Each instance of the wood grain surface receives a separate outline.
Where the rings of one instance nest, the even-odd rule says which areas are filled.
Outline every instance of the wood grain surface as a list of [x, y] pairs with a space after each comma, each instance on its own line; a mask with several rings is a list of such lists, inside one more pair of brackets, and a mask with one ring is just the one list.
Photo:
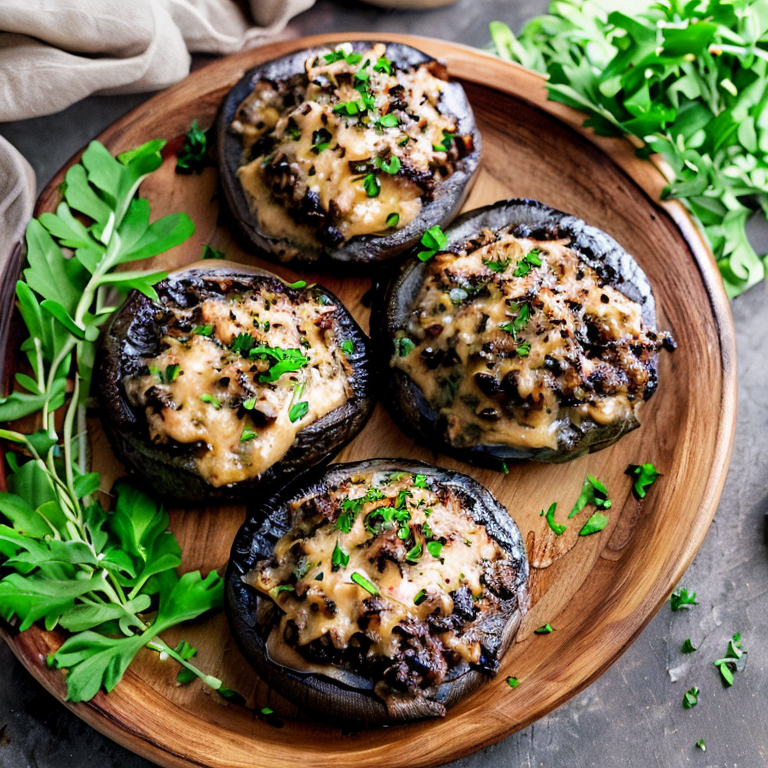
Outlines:
[[[114, 692], [71, 707], [79, 716], [121, 744], [164, 766], [291, 768], [302, 763], [318, 767], [436, 766], [488, 745], [543, 716], [590, 683], [623, 652], [666, 599], [706, 535], [726, 477], [735, 421], [735, 348], [730, 309], [711, 255], [681, 204], [657, 202], [665, 182], [663, 167], [637, 159], [629, 141], [596, 137], [581, 128], [582, 116], [547, 99], [542, 77], [472, 49], [428, 39], [391, 34], [387, 39], [411, 44], [447, 62], [451, 75], [464, 83], [485, 142], [482, 169], [465, 210], [509, 197], [532, 197], [576, 215], [612, 234], [635, 257], [654, 284], [660, 328], [672, 331], [681, 348], [661, 357], [659, 390], [641, 413], [642, 426], [608, 449], [563, 465], [521, 464], [510, 467], [509, 475], [473, 468], [417, 446], [401, 434], [380, 404], [363, 432], [336, 458], [341, 461], [377, 457], [417, 458], [466, 472], [488, 487], [509, 509], [525, 537], [532, 566], [532, 606], [498, 676], [439, 720], [351, 734], [299, 712], [261, 682], [236, 649], [221, 612], [163, 636], [172, 645], [181, 635], [198, 649], [198, 665], [244, 695], [253, 708], [268, 705], [282, 717], [282, 729], [262, 721], [248, 708], [231, 705], [197, 683], [178, 687], [173, 663], [144, 650]], [[317, 281], [337, 293], [365, 329], [369, 318], [361, 299], [370, 286], [366, 278], [345, 279], [275, 267], [240, 250], [219, 220], [216, 171], [212, 167], [199, 176], [175, 175], [175, 154], [192, 119], [210, 126], [222, 97], [248, 67], [302, 47], [372, 36], [345, 34], [278, 43], [212, 63], [122, 118], [98, 138], [115, 154], [155, 137], [168, 139], [166, 163], [141, 187], [155, 217], [186, 210], [196, 225], [190, 241], [151, 261], [152, 268], [171, 269], [199, 259], [205, 243], [225, 251], [229, 259], [266, 267], [291, 280]], [[244, 507], [231, 506], [198, 510], [171, 509], [171, 527], [183, 548], [183, 569], [224, 569], [232, 539], [245, 515]], [[608, 527], [601, 534], [580, 538], [576, 535], [591, 509], [574, 518], [563, 536], [556, 538], [538, 512], [557, 500], [561, 511], [571, 509], [587, 473], [597, 475], [608, 487], [613, 503]], [[45, 659], [63, 638], [35, 627], [22, 634], [3, 633], [16, 654], [44, 686], [63, 700], [65, 689], [62, 673], [46, 668]], [[103, 489], [123, 472], [108, 448], [97, 418], [90, 422], [93, 468], [103, 473]], [[651, 460], [663, 474], [643, 503], [633, 497], [626, 466]], [[65, 167], [42, 192], [36, 214], [56, 209]], [[556, 632], [535, 636], [532, 630], [549, 621]], [[513, 691], [504, 680], [510, 674], [522, 681]], [[6, 359], [12, 369], [15, 350]]]

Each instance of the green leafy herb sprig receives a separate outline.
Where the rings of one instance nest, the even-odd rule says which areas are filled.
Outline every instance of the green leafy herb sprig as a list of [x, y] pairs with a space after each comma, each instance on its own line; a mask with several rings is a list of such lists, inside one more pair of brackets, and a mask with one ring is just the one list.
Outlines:
[[767, 261], [756, 253], [746, 237], [745, 225], [754, 212], [768, 213], [768, 126], [765, 107], [768, 100], [768, 8], [764, 0], [659, 0], [653, 3], [626, 4], [627, 12], [605, 10], [590, 0], [553, 0], [547, 15], [531, 19], [517, 38], [505, 23], [492, 22], [490, 30], [497, 55], [548, 75], [549, 97], [588, 114], [585, 124], [599, 134], [611, 136], [629, 134], [641, 140], [640, 157], [659, 152], [675, 174], [663, 195], [682, 199], [698, 219], [712, 247], [729, 295], [733, 297], [765, 278]]
[[[6, 455], [8, 492], [0, 493], [0, 511], [7, 522], [0, 525], [0, 548], [4, 575], [0, 582], [0, 614], [7, 620], [18, 619], [20, 632], [39, 621], [49, 630], [60, 627], [71, 633], [48, 663], [67, 670], [67, 696], [70, 701], [90, 700], [100, 689], [112, 690], [140, 649], [147, 647], [176, 660], [185, 669], [185, 681], [197, 677], [227, 697], [235, 694], [188, 662], [195, 651], [185, 643], [171, 649], [158, 635], [166, 630], [222, 604], [222, 579], [214, 572], [176, 574], [182, 554], [162, 508], [147, 495], [122, 481], [114, 489], [114, 510], [108, 511], [93, 497], [102, 482], [99, 474], [88, 471], [85, 417], [98, 331], [113, 311], [113, 289], [136, 289], [155, 299], [154, 284], [165, 276], [163, 272], [115, 271], [122, 265], [159, 254], [185, 241], [193, 232], [193, 224], [184, 213], [171, 214], [149, 224], [149, 204], [136, 193], [146, 176], [160, 167], [163, 142], [155, 140], [115, 158], [99, 142], [92, 142], [66, 176], [56, 214], [44, 213], [27, 227], [27, 267], [17, 285], [18, 307], [30, 337], [21, 345], [32, 375], [17, 373], [14, 392], [0, 400], [0, 421], [10, 422], [37, 414], [43, 427], [30, 434], [9, 428], [0, 430], [0, 437], [15, 447]], [[63, 421], [55, 419], [55, 412], [67, 404]]]
[[176, 172], [183, 175], [200, 174], [208, 166], [212, 164], [208, 156], [208, 135], [207, 131], [200, 129], [196, 121], [193, 121], [189, 130], [185, 136], [182, 148], [177, 157]]

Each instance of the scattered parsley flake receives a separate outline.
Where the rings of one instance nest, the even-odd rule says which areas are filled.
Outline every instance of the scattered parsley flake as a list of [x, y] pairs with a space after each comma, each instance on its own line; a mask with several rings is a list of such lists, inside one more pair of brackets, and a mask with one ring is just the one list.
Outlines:
[[672, 593], [670, 598], [671, 608], [674, 613], [684, 608], [688, 608], [692, 605], [697, 605], [696, 596], [696, 592], [689, 592], [687, 588], [683, 587], [680, 587]]
[[187, 175], [194, 173], [200, 174], [209, 163], [207, 155], [208, 141], [207, 131], [200, 129], [196, 121], [193, 121], [190, 128], [185, 137], [183, 146], [177, 157], [176, 173]]
[[363, 185], [366, 195], [371, 198], [379, 197], [378, 196], [381, 190], [381, 183], [377, 176], [373, 173], [367, 173], [363, 179]]
[[211, 337], [213, 332], [214, 327], [213, 324], [204, 324], [194, 328], [193, 333], [196, 335], [207, 337]]
[[626, 473], [634, 477], [633, 490], [638, 499], [643, 499], [646, 497], [647, 490], [657, 479], [660, 475], [652, 463], [647, 463], [640, 465], [630, 465]]
[[431, 541], [427, 543], [427, 549], [430, 554], [435, 558], [440, 558], [441, 551], [444, 546], [442, 542], [436, 541]]
[[534, 630], [534, 634], [551, 634], [554, 630], [550, 623], [548, 623]]
[[336, 571], [347, 566], [349, 561], [349, 555], [343, 551], [337, 542], [333, 551], [331, 560], [332, 566], [332, 570]]
[[342, 352], [347, 356], [351, 355], [354, 351], [354, 343], [352, 339], [343, 340], [339, 346]]
[[608, 509], [612, 506], [612, 502], [608, 497], [608, 493], [604, 484], [598, 480], [594, 476], [588, 475], [584, 482], [581, 493], [577, 500], [568, 517], [571, 518], [583, 510], [586, 505], [591, 504], [599, 508]]
[[398, 227], [400, 217], [399, 214], [395, 212], [388, 215], [386, 219], [386, 223], [388, 227], [393, 228]]
[[307, 282], [303, 280], [299, 280], [289, 285], [290, 288], [296, 290], [304, 288], [307, 286]]
[[513, 676], [509, 676], [505, 679], [510, 688], [515, 688], [519, 685], [521, 681], [517, 678]]
[[694, 707], [698, 704], [698, 698], [700, 691], [698, 687], [694, 686], [685, 693], [683, 698], [682, 705], [684, 709], [690, 709]]
[[608, 522], [608, 517], [604, 514], [600, 512], [595, 512], [587, 521], [579, 532], [579, 536], [587, 536], [602, 531], [606, 526]]
[[204, 260], [214, 259], [215, 260], [222, 260], [226, 258], [226, 255], [224, 251], [215, 249], [210, 246], [209, 244], [204, 247], [202, 258]]
[[433, 257], [437, 252], [443, 250], [447, 244], [447, 238], [445, 234], [442, 230], [439, 225], [435, 225], [427, 230], [422, 237], [420, 242], [427, 250], [420, 251], [417, 255], [421, 261], [426, 261]]
[[204, 393], [199, 396], [199, 400], [205, 403], [209, 404], [216, 410], [221, 410], [221, 403], [219, 399], [212, 395], [208, 393]]
[[376, 596], [380, 595], [380, 591], [373, 583], [363, 576], [356, 572], [353, 572], [351, 576], [352, 581], [372, 595]]
[[292, 423], [299, 421], [307, 415], [309, 409], [309, 405], [307, 401], [300, 401], [292, 405], [289, 411], [289, 418]]
[[681, 647], [681, 652], [684, 654], [689, 654], [694, 652], [698, 649], [693, 646], [690, 639], [686, 639], [683, 643]]
[[[557, 506], [557, 502], [553, 502], [549, 507], [546, 513], [546, 521], [553, 532], [558, 536], [562, 535], [565, 531], [567, 526], [563, 524], [559, 524], [555, 522], [554, 518]], [[544, 515], [544, 511], [542, 510], [541, 514]]]
[[258, 433], [255, 431], [248, 428], [245, 428], [242, 433], [240, 439], [240, 443], [248, 442], [258, 437]]

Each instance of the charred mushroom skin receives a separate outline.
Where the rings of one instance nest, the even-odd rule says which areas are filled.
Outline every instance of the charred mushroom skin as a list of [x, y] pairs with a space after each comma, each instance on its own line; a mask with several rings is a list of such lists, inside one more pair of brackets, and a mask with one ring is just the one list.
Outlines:
[[[436, 184], [429, 198], [425, 198], [420, 213], [407, 225], [393, 231], [376, 234], [356, 235], [337, 245], [319, 245], [312, 247], [284, 238], [273, 237], [265, 233], [238, 177], [238, 171], [244, 163], [243, 139], [230, 128], [239, 107], [261, 80], [280, 82], [304, 74], [307, 61], [332, 51], [331, 46], [303, 50], [263, 64], [249, 71], [232, 89], [223, 102], [216, 123], [216, 139], [221, 185], [234, 228], [242, 237], [244, 244], [275, 261], [300, 263], [332, 269], [333, 265], [364, 266], [383, 262], [395, 257], [419, 241], [425, 231], [435, 225], [445, 225], [459, 212], [474, 180], [481, 156], [481, 140], [471, 108], [461, 85], [456, 82], [445, 82], [440, 107], [457, 118], [457, 135], [467, 138], [469, 146], [465, 154], [459, 158], [451, 175]], [[421, 51], [399, 43], [385, 43], [387, 57], [395, 68], [407, 70], [426, 64], [442, 79], [447, 79], [444, 66]], [[354, 41], [349, 44], [351, 51], [361, 53], [376, 45], [377, 41]]]
[[[102, 333], [97, 351], [94, 378], [104, 428], [114, 451], [129, 472], [164, 497], [185, 502], [204, 503], [243, 499], [312, 466], [326, 462], [362, 429], [375, 404], [372, 389], [370, 341], [336, 296], [317, 284], [295, 290], [271, 272], [234, 265], [211, 268], [194, 268], [175, 273], [156, 286], [160, 305], [136, 291], [132, 292]], [[284, 292], [297, 300], [308, 295], [337, 308], [332, 314], [333, 333], [338, 342], [352, 341], [352, 350], [345, 356], [352, 372], [348, 376], [350, 393], [346, 402], [298, 431], [292, 444], [285, 454], [258, 477], [215, 487], [203, 478], [197, 468], [196, 457], [199, 446], [171, 441], [159, 444], [150, 439], [147, 419], [142, 408], [132, 404], [126, 392], [126, 380], [136, 375], [146, 360], [158, 354], [164, 334], [162, 322], [163, 306], [192, 307], [205, 295], [226, 295], [247, 291], [256, 285]]]
[[[323, 471], [315, 469], [298, 478], [271, 498], [252, 508], [248, 519], [235, 538], [226, 577], [225, 607], [231, 630], [241, 650], [264, 680], [292, 702], [335, 720], [362, 721], [368, 726], [391, 724], [440, 715], [487, 680], [513, 640], [528, 605], [527, 587], [529, 568], [524, 544], [518, 528], [505, 509], [485, 488], [467, 476], [415, 461], [376, 459], [348, 464], [334, 465]], [[277, 542], [290, 530], [293, 523], [293, 505], [336, 488], [351, 477], [366, 472], [403, 472], [423, 475], [456, 493], [468, 513], [506, 553], [515, 570], [516, 588], [509, 601], [512, 609], [485, 639], [488, 655], [483, 671], [465, 663], [454, 668], [441, 684], [426, 689], [418, 696], [390, 690], [383, 701], [380, 681], [377, 695], [377, 681], [356, 673], [345, 672], [341, 680], [316, 672], [299, 672], [276, 663], [267, 653], [267, 639], [271, 630], [270, 613], [275, 608], [272, 600], [244, 581], [257, 563], [271, 557]]]
[[[386, 370], [382, 370], [383, 396], [394, 419], [405, 432], [420, 441], [465, 461], [500, 469], [503, 462], [526, 459], [554, 462], [566, 461], [610, 445], [627, 432], [640, 425], [636, 418], [603, 425], [586, 419], [581, 425], [570, 423], [560, 432], [556, 447], [524, 447], [495, 443], [456, 446], [447, 439], [444, 419], [406, 372], [389, 364], [396, 352], [396, 339], [404, 333], [427, 273], [429, 263], [418, 260], [415, 248], [412, 257], [406, 261], [385, 292], [381, 301], [375, 304], [371, 326], [375, 342], [387, 353], [380, 356]], [[656, 333], [655, 304], [650, 282], [634, 259], [609, 235], [577, 218], [530, 199], [512, 199], [468, 212], [457, 219], [446, 232], [447, 240], [446, 251], [457, 254], [486, 228], [493, 231], [505, 230], [514, 237], [542, 241], [565, 240], [584, 265], [594, 270], [601, 284], [611, 287], [638, 305], [642, 324]], [[649, 399], [657, 387], [657, 357], [653, 356], [648, 368], [649, 379], [644, 391], [644, 399]], [[676, 345], [669, 334], [657, 333], [669, 349]]]

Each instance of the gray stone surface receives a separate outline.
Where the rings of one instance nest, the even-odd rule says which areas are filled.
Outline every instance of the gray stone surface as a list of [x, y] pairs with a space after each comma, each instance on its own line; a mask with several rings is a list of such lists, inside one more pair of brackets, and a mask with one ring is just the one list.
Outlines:
[[[738, 340], [739, 410], [733, 459], [718, 513], [704, 543], [681, 583], [697, 591], [700, 605], [674, 615], [666, 605], [623, 656], [589, 688], [534, 725], [485, 750], [451, 764], [452, 768], [523, 766], [527, 768], [626, 766], [632, 768], [696, 766], [702, 768], [757, 768], [768, 765], [768, 643], [768, 560], [766, 556], [768, 500], [768, 386], [768, 288], [761, 284], [732, 303]], [[149, 768], [150, 764], [97, 734], [47, 694], [2, 646], [0, 652], [0, 768], [79, 768], [87, 764], [107, 768]], [[545, 10], [547, 0], [463, 0], [451, 8], [428, 12], [394, 12], [368, 8], [358, 3], [323, 0], [291, 25], [296, 34], [346, 30], [416, 33], [484, 47], [488, 43], [487, 22], [499, 17], [518, 29], [526, 19]], [[79, 148], [145, 96], [91, 98], [57, 115], [18, 123], [0, 124], [0, 131], [31, 160], [41, 185]], [[724, 653], [731, 634], [741, 632], [749, 653], [747, 666], [731, 689], [723, 689], [711, 661]], [[681, 707], [683, 693], [694, 684], [701, 688], [700, 706], [686, 712]], [[697, 653], [683, 657], [678, 648], [687, 637], [701, 647]], [[766, 227], [756, 227], [755, 235], [765, 249]], [[706, 739], [706, 754], [693, 746], [700, 737]], [[718, 413], [700, 415], [716, 420]]]

